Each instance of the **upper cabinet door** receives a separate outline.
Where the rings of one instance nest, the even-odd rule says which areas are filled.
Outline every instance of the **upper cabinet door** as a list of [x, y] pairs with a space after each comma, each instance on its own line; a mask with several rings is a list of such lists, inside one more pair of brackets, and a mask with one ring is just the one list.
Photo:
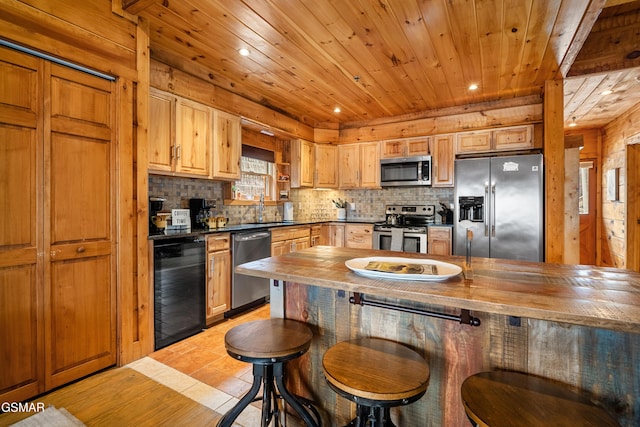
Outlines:
[[149, 115], [150, 120], [148, 144], [148, 168], [155, 171], [170, 172], [173, 170], [173, 155], [175, 136], [175, 111], [176, 99], [173, 95], [151, 88], [150, 92]]
[[432, 187], [453, 187], [454, 183], [454, 162], [455, 158], [454, 145], [454, 134], [446, 134], [444, 135], [436, 135], [431, 138], [432, 168]]
[[360, 166], [360, 149], [359, 144], [338, 145], [339, 188], [359, 188]]
[[338, 188], [338, 168], [337, 164], [338, 160], [338, 151], [337, 146], [326, 144], [315, 144], [316, 153], [315, 182], [315, 188]]
[[380, 188], [380, 152], [378, 143], [361, 143], [360, 146], [360, 188]]
[[210, 154], [211, 148], [211, 134], [210, 130], [211, 122], [211, 108], [189, 100], [178, 98], [176, 105], [176, 162], [175, 171], [179, 173], [185, 173], [205, 177], [211, 177], [211, 172]]
[[240, 117], [236, 116], [216, 110], [213, 115], [213, 161], [212, 176], [214, 179], [229, 180], [239, 180], [241, 175], [240, 162], [242, 148], [241, 135], [241, 128]]
[[315, 147], [313, 143], [302, 139], [299, 139], [291, 141], [291, 188], [313, 187], [314, 183], [315, 167]]

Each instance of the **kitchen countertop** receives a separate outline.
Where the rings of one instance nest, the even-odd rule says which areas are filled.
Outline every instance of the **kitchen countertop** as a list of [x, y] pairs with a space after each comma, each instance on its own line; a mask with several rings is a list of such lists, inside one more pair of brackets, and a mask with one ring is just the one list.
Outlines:
[[[428, 282], [374, 279], [358, 276], [345, 266], [345, 261], [354, 258], [377, 256], [399, 256], [397, 252], [367, 250], [337, 247], [319, 246], [313, 248], [276, 257], [267, 258], [238, 266], [237, 271], [244, 274], [384, 297], [395, 298], [431, 304], [505, 315], [538, 319], [638, 333], [640, 329], [640, 273], [619, 269], [579, 265], [569, 265], [481, 258], [472, 258], [473, 281], [466, 281], [459, 275], [442, 281]], [[402, 253], [401, 257], [416, 258], [430, 258], [463, 266], [464, 257], [454, 256], [443, 256]]]
[[[335, 223], [352, 224], [376, 224], [385, 220], [366, 220], [362, 219], [352, 220], [348, 219], [346, 220], [332, 220], [310, 221], [265, 222], [263, 223], [248, 223], [228, 225], [224, 228], [208, 229], [203, 229], [193, 230], [189, 233], [177, 230], [166, 234], [149, 234], [149, 240], [159, 240], [208, 234], [228, 232], [238, 232], [267, 229], [279, 227], [321, 224]], [[453, 227], [453, 224], [432, 224], [428, 227]]]

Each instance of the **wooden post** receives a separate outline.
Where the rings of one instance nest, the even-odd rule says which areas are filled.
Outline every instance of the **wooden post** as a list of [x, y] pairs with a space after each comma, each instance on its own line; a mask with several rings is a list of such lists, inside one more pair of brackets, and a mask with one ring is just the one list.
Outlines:
[[564, 263], [565, 219], [563, 214], [565, 203], [564, 139], [563, 122], [563, 81], [559, 80], [545, 81], [544, 100], [543, 99], [544, 138], [545, 206], [545, 257], [547, 262]]

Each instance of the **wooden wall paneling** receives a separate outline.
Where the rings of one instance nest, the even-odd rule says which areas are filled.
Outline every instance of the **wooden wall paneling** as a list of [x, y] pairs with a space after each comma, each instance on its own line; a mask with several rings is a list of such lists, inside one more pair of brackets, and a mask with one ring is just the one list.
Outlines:
[[[153, 263], [150, 259], [151, 253], [148, 238], [148, 163], [149, 130], [151, 126], [149, 122], [150, 59], [148, 30], [148, 21], [139, 18], [136, 36], [137, 44], [137, 80], [133, 94], [135, 107], [132, 117], [135, 123], [132, 135], [134, 149], [129, 163], [133, 170], [133, 184], [131, 189], [134, 200], [131, 213], [134, 223], [134, 233], [132, 237], [133, 265], [132, 287], [131, 292], [133, 299], [130, 304], [121, 304], [121, 310], [127, 310], [132, 315], [130, 327], [134, 334], [128, 342], [121, 340], [121, 359], [118, 365], [123, 365], [131, 361], [136, 360], [152, 352], [154, 347], [153, 312], [153, 278], [148, 273]], [[122, 121], [127, 123], [126, 114]]]
[[[111, 13], [111, 6], [109, 2], [93, 0], [79, 4], [72, 0], [62, 0], [54, 2], [38, 2], [38, 7], [15, 1], [2, 1], [0, 19], [3, 37], [20, 44], [34, 48], [115, 76], [120, 76], [135, 80], [136, 76], [135, 67], [136, 63], [135, 46], [135, 27], [129, 21]], [[93, 14], [94, 7], [99, 11]], [[59, 12], [63, 17], [58, 17]]]
[[313, 141], [314, 135], [314, 129], [296, 120], [241, 97], [205, 81], [152, 59], [150, 67], [150, 85], [159, 89], [177, 94], [222, 110], [248, 119], [282, 131], [294, 136]]
[[494, 103], [473, 108], [460, 114], [460, 109], [447, 109], [434, 112], [432, 117], [407, 117], [406, 121], [397, 116], [392, 122], [373, 121], [369, 124], [362, 123], [358, 126], [343, 127], [340, 131], [339, 143], [344, 143], [385, 140], [386, 139], [404, 138], [448, 133], [462, 131], [542, 122], [542, 105], [539, 99], [529, 98], [522, 98], [523, 105], [505, 104], [508, 106], [499, 106]]
[[119, 248], [117, 255], [117, 306], [121, 308], [117, 312], [117, 326], [120, 345], [117, 352], [117, 361], [120, 366], [122, 360], [130, 360], [124, 356], [126, 351], [131, 349], [131, 342], [136, 340], [138, 324], [132, 321], [134, 307], [137, 307], [136, 294], [137, 283], [135, 275], [137, 255], [136, 246], [136, 223], [137, 219], [134, 213], [136, 208], [135, 179], [137, 175], [134, 169], [134, 152], [136, 148], [134, 134], [134, 102], [135, 84], [119, 78], [116, 93], [117, 112], [116, 117], [132, 119], [119, 122], [117, 130], [118, 134], [117, 154], [119, 168], [117, 200], [119, 207], [117, 218], [117, 224]]
[[602, 243], [602, 265], [626, 268], [626, 255], [628, 240], [626, 235], [633, 220], [629, 215], [633, 213], [628, 206], [629, 198], [633, 196], [631, 191], [627, 191], [632, 189], [625, 174], [631, 165], [625, 165], [628, 158], [626, 139], [640, 132], [640, 105], [638, 105], [604, 127], [602, 145], [602, 159], [601, 176], [605, 175], [607, 171], [613, 168], [619, 168], [621, 189], [625, 191], [620, 193], [619, 200], [615, 201], [608, 200], [604, 196], [606, 192], [606, 180], [602, 180], [600, 189], [602, 193], [602, 225], [600, 234]]
[[565, 198], [564, 173], [564, 143], [563, 120], [563, 85], [561, 81], [545, 81], [544, 110], [544, 148], [545, 182], [545, 258], [547, 262], [564, 263], [564, 254], [565, 222], [564, 215], [558, 215], [557, 212], [564, 212]]

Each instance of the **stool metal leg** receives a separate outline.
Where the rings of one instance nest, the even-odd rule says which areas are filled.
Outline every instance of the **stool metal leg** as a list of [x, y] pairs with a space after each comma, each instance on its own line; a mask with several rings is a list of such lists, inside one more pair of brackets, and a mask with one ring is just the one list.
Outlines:
[[283, 362], [274, 363], [274, 373], [275, 379], [279, 392], [287, 403], [292, 406], [295, 411], [304, 421], [307, 427], [321, 427], [321, 419], [314, 407], [310, 406], [310, 410], [312, 410], [318, 421], [316, 422], [306, 410], [295, 396], [289, 392], [284, 383], [284, 373]]
[[254, 399], [260, 389], [263, 376], [263, 367], [259, 365], [253, 364], [253, 370], [254, 380], [251, 388], [232, 410], [230, 411], [221, 418], [217, 424], [217, 427], [231, 427], [233, 423], [239, 415]]

